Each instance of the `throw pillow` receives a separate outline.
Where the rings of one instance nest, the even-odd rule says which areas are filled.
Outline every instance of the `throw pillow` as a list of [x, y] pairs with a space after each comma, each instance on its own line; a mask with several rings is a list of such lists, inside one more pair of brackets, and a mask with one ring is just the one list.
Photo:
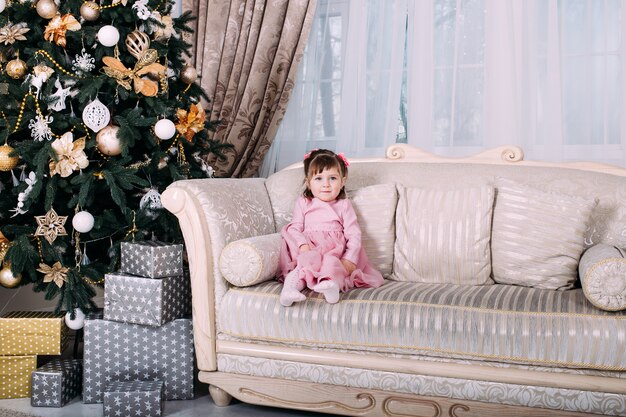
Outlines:
[[394, 279], [400, 281], [470, 285], [492, 284], [490, 277], [490, 234], [494, 191], [492, 185], [484, 185], [472, 188], [452, 190], [409, 188], [398, 185], [399, 198], [396, 216], [396, 239], [394, 253]]
[[587, 250], [581, 258], [579, 266], [579, 274], [584, 294], [589, 301], [595, 306], [601, 309], [609, 311], [616, 311], [626, 309], [626, 253], [622, 250], [616, 247], [605, 244], [597, 244]]
[[278, 272], [280, 251], [282, 240], [279, 232], [274, 234], [258, 236], [239, 240], [230, 243], [222, 250], [219, 261], [219, 267], [224, 279], [233, 285], [240, 287], [250, 286], [273, 279]]
[[398, 198], [395, 184], [377, 184], [348, 192], [348, 196], [351, 200], [362, 232], [362, 245], [367, 255], [371, 265], [375, 267], [384, 277], [388, 277], [392, 272], [395, 235], [395, 214]]
[[569, 289], [573, 287], [577, 277], [577, 266], [584, 247], [584, 234], [588, 226], [591, 213], [596, 204], [595, 200], [544, 191], [506, 179], [498, 178], [496, 182], [496, 193], [491, 246], [493, 278], [497, 283], [518, 285], [546, 289]]

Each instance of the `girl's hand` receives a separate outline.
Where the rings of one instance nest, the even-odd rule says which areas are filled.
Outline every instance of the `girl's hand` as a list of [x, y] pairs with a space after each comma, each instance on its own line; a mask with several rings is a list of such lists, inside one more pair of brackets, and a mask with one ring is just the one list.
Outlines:
[[356, 269], [356, 265], [350, 261], [345, 259], [341, 259], [341, 262], [344, 267], [349, 275], [351, 275], [354, 270]]
[[300, 254], [301, 253], [305, 252], [310, 251], [310, 246], [308, 244], [304, 244], [299, 247]]

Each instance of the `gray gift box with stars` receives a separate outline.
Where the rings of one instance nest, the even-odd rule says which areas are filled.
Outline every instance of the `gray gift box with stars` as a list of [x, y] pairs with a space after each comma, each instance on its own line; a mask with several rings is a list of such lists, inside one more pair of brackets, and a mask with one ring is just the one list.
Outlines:
[[163, 381], [132, 381], [130, 382], [112, 382], [108, 384], [105, 389], [103, 403], [104, 413], [104, 417], [134, 416], [149, 417], [160, 417], [162, 414], [162, 399]]
[[77, 359], [57, 359], [48, 363], [33, 371], [32, 376], [31, 405], [34, 407], [61, 407], [80, 394], [81, 390], [82, 372], [82, 362]]
[[191, 319], [176, 319], [160, 327], [154, 327], [103, 320], [101, 315], [95, 313], [88, 315], [84, 328], [83, 403], [102, 403], [106, 385], [111, 382], [122, 381], [161, 380], [164, 384], [164, 399], [193, 399], [194, 365], [193, 331]]
[[181, 275], [183, 274], [182, 254], [182, 244], [174, 244], [157, 241], [141, 241], [139, 242], [121, 242], [121, 265], [120, 272], [123, 272], [143, 277], [156, 278]]
[[153, 326], [159, 326], [191, 313], [191, 295], [189, 278], [185, 275], [152, 279], [116, 273], [105, 275], [104, 314], [104, 319], [109, 320]]

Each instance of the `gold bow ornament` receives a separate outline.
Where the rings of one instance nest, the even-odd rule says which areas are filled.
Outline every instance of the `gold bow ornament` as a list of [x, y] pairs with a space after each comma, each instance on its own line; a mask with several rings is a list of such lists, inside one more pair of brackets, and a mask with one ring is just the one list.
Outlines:
[[152, 72], [164, 75], [166, 70], [165, 66], [157, 62], [158, 54], [156, 50], [152, 49], [147, 49], [139, 59], [132, 70], [125, 67], [123, 63], [118, 58], [109, 56], [103, 57], [103, 62], [106, 66], [102, 68], [106, 75], [116, 80], [118, 84], [130, 91], [132, 82], [136, 94], [142, 93], [145, 96], [152, 97], [156, 95], [158, 91], [158, 83], [142, 76]]

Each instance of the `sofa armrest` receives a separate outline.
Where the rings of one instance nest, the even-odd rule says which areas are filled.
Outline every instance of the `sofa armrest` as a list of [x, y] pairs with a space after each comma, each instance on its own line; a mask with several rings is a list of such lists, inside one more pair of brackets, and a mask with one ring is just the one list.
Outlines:
[[282, 240], [280, 232], [268, 235], [257, 236], [239, 240], [230, 243], [223, 249], [219, 259], [220, 272], [226, 281], [235, 286], [241, 287], [252, 286], [273, 279], [278, 272], [279, 266], [280, 251]]
[[178, 181], [170, 185], [162, 194], [163, 206], [177, 216], [184, 238], [190, 269], [192, 296], [194, 335], [196, 352], [199, 369], [206, 370], [216, 370], [215, 340], [217, 330], [216, 313], [221, 299], [227, 290], [228, 285], [221, 275], [217, 261], [222, 250], [227, 244], [233, 241], [253, 236], [274, 233], [274, 224], [270, 201], [265, 186], [264, 179], [202, 179]]
[[601, 309], [609, 311], [616, 311], [626, 309], [626, 254], [619, 248], [606, 244], [597, 244], [588, 249], [581, 258], [579, 265], [579, 274], [583, 290], [586, 297], [593, 305]]

